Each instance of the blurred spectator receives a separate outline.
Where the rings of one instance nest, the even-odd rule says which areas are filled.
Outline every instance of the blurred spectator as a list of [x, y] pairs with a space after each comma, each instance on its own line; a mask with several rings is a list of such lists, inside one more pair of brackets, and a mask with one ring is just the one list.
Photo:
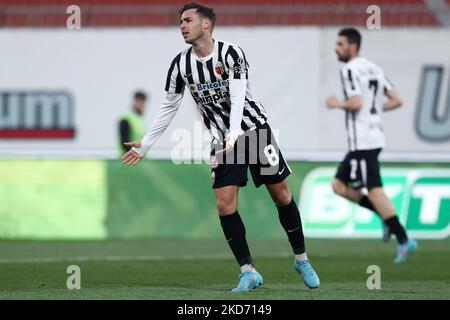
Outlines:
[[123, 114], [120, 119], [119, 126], [119, 152], [121, 156], [131, 148], [124, 145], [124, 142], [134, 141], [138, 141], [145, 135], [146, 131], [143, 114], [144, 114], [147, 98], [147, 94], [141, 91], [136, 91], [134, 94], [134, 99], [132, 109]]

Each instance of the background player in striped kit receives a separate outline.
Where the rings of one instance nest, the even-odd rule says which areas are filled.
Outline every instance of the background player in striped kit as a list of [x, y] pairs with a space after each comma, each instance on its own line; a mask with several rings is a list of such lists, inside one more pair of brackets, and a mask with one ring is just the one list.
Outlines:
[[[340, 71], [340, 75], [344, 92], [345, 100], [341, 101], [332, 95], [325, 101], [328, 108], [339, 108], [345, 111], [346, 124], [349, 152], [341, 163], [332, 184], [334, 192], [343, 197], [375, 212], [380, 216], [389, 229], [396, 237], [399, 243], [395, 263], [402, 262], [417, 249], [417, 243], [408, 237], [405, 230], [398, 220], [394, 206], [383, 190], [378, 159], [379, 154], [385, 145], [385, 139], [381, 122], [380, 113], [398, 108], [402, 105], [402, 100], [380, 67], [365, 58], [359, 56], [362, 36], [355, 28], [346, 28], [339, 31], [336, 47], [336, 52], [339, 61], [346, 63]], [[384, 103], [384, 95], [389, 99]], [[365, 188], [367, 195], [362, 192]]]
[[262, 105], [254, 100], [249, 92], [248, 71], [249, 66], [244, 53], [239, 47], [226, 42], [213, 39], [212, 34], [216, 18], [212, 9], [195, 3], [188, 3], [180, 9], [180, 29], [185, 42], [192, 45], [175, 57], [169, 69], [166, 84], [166, 97], [150, 130], [141, 141], [136, 141], [126, 144], [134, 148], [123, 156], [124, 163], [130, 165], [137, 164], [168, 126], [179, 106], [186, 86], [197, 103], [197, 108], [203, 119], [205, 125], [214, 137], [212, 145], [212, 165], [213, 187], [222, 228], [227, 241], [241, 269], [239, 285], [231, 291], [236, 292], [248, 291], [259, 287], [263, 282], [263, 278], [255, 269], [247, 242], [245, 228], [237, 209], [239, 187], [247, 185], [247, 172], [249, 167], [256, 187], [265, 184], [278, 210], [280, 222], [285, 230], [295, 255], [294, 268], [301, 274], [306, 285], [310, 288], [317, 288], [320, 282], [306, 255], [303, 231], [300, 215], [286, 180], [291, 171], [279, 150], [267, 121], [267, 116]]

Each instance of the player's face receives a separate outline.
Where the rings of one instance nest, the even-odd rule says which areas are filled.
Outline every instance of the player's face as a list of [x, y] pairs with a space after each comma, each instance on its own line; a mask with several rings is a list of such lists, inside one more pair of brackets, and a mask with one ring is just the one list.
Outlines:
[[351, 50], [350, 45], [347, 38], [342, 36], [339, 36], [336, 43], [336, 47], [335, 51], [338, 57], [338, 60], [342, 62], [348, 62], [350, 58], [351, 54]]
[[186, 43], [191, 44], [195, 43], [199, 38], [203, 37], [205, 32], [203, 28], [203, 19], [200, 19], [199, 15], [196, 13], [196, 9], [190, 9], [185, 11], [184, 11], [180, 19], [180, 27], [181, 33]]

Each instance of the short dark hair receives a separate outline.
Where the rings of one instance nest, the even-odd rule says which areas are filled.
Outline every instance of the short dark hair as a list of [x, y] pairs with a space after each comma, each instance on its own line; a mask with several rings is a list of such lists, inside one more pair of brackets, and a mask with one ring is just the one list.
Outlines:
[[360, 33], [357, 29], [353, 28], [345, 28], [341, 30], [340, 30], [339, 34], [337, 35], [346, 37], [349, 43], [351, 44], [355, 43], [357, 46], [358, 51], [360, 50], [362, 39], [362, 37]]
[[146, 92], [145, 94], [143, 91], [136, 91], [134, 94], [134, 99], [139, 99], [146, 100], [147, 98]]
[[186, 11], [190, 9], [196, 9], [196, 13], [203, 18], [205, 18], [209, 19], [212, 23], [212, 28], [213, 30], [216, 22], [216, 16], [213, 9], [211, 8], [195, 2], [191, 2], [184, 5], [183, 6], [179, 11], [180, 16]]

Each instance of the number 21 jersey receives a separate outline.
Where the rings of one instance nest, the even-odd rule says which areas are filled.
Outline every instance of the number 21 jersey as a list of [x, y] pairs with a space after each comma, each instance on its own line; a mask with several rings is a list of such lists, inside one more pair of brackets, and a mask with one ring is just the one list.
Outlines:
[[350, 151], [376, 149], [385, 147], [385, 138], [380, 115], [383, 111], [384, 97], [387, 91], [392, 90], [393, 86], [385, 76], [383, 70], [377, 65], [363, 57], [357, 57], [348, 62], [340, 71], [341, 80], [345, 98], [347, 99], [355, 95], [361, 95], [362, 107], [357, 111], [346, 111], [345, 117], [348, 143]]

